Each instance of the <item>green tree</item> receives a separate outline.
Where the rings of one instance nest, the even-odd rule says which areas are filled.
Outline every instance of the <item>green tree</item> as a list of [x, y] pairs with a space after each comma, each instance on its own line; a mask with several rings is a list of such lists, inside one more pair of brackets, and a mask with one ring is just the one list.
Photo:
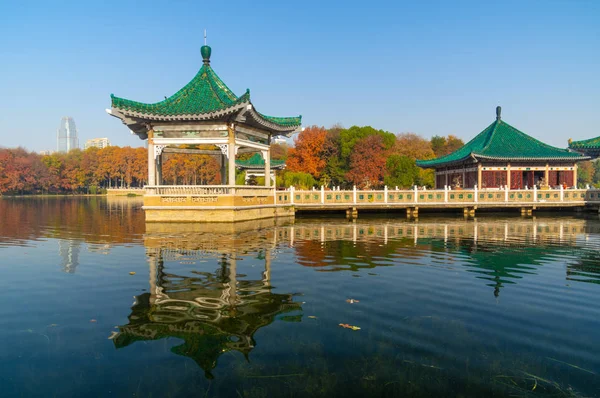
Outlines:
[[387, 172], [384, 181], [387, 186], [392, 187], [409, 188], [415, 185], [419, 176], [419, 167], [416, 166], [415, 160], [407, 156], [394, 154], [388, 157], [386, 163], [386, 170]]

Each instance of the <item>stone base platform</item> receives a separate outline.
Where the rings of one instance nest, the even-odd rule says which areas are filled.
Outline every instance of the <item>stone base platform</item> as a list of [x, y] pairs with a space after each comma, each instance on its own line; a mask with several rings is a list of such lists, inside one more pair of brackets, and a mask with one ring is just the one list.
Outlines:
[[260, 206], [228, 207], [212, 207], [204, 206], [200, 207], [186, 206], [171, 206], [167, 207], [155, 206], [144, 206], [146, 222], [172, 222], [176, 223], [189, 222], [193, 223], [204, 222], [208, 222], [212, 223], [217, 222], [227, 223], [263, 219], [269, 218], [294, 217], [294, 207], [289, 205], [262, 205]]

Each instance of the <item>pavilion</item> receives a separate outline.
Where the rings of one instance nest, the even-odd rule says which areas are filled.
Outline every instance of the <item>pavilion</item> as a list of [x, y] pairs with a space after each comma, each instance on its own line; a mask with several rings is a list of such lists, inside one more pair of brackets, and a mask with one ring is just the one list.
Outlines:
[[494, 122], [465, 145], [451, 154], [436, 159], [416, 161], [418, 167], [435, 169], [435, 187], [438, 189], [446, 187], [461, 188], [472, 188], [476, 186], [481, 189], [507, 187], [515, 189], [537, 186], [543, 189], [563, 185], [574, 187], [577, 182], [577, 162], [590, 159], [589, 157], [575, 152], [550, 146], [516, 129], [501, 119], [501, 108], [497, 107], [496, 112], [497, 116]]
[[[265, 187], [270, 189], [258, 195], [247, 191], [243, 196], [235, 186], [235, 168], [236, 155], [247, 152], [260, 154], [264, 161], [263, 174], [270, 175], [270, 143], [274, 136], [288, 136], [301, 130], [301, 117], [277, 117], [267, 116], [257, 111], [251, 101], [249, 89], [242, 96], [236, 96], [218, 76], [210, 65], [211, 47], [204, 45], [201, 49], [203, 64], [196, 76], [184, 87], [171, 96], [157, 103], [147, 104], [117, 97], [111, 94], [111, 109], [106, 111], [111, 115], [118, 118], [139, 138], [148, 142], [148, 182], [144, 204], [147, 221], [233, 221], [274, 216], [272, 211], [259, 211], [240, 217], [234, 215], [243, 207], [274, 206], [274, 194], [270, 188], [272, 179], [265, 178]], [[202, 190], [192, 186], [162, 189], [162, 154], [170, 152], [211, 155], [219, 157], [221, 168], [221, 186], [212, 186]], [[220, 214], [212, 214], [211, 219], [191, 213], [187, 210], [208, 210], [208, 206], [218, 208]], [[169, 193], [177, 193], [188, 197], [164, 197]]]
[[569, 140], [569, 148], [574, 151], [578, 152], [584, 155], [592, 158], [596, 158], [600, 157], [600, 136], [591, 139], [585, 140], [575, 141]]
[[[247, 183], [251, 176], [260, 177], [265, 177], [265, 160], [257, 152], [248, 159], [244, 160], [236, 160], [236, 168], [239, 170], [245, 171], [245, 182]], [[270, 175], [271, 182], [276, 186], [276, 178], [275, 171], [285, 169], [285, 160], [271, 160], [270, 169], [271, 170]]]

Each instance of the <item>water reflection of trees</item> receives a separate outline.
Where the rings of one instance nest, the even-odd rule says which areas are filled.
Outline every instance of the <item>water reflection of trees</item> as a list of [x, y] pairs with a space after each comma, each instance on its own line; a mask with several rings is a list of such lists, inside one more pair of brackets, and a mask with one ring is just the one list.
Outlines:
[[132, 243], [140, 240], [144, 230], [144, 217], [141, 208], [141, 201], [129, 198], [117, 197], [108, 198], [102, 197], [64, 197], [27, 198], [0, 198], [0, 213], [2, 217], [0, 224], [0, 249], [4, 246], [28, 246], [33, 241], [49, 238], [57, 239], [57, 248], [61, 269], [68, 273], [75, 273], [78, 265], [83, 243], [87, 243], [87, 249], [95, 253], [108, 254], [113, 245]]
[[[183, 340], [182, 344], [172, 348], [174, 353], [192, 358], [205, 372], [206, 377], [210, 378], [220, 356], [227, 351], [238, 351], [247, 357], [256, 344], [254, 335], [261, 328], [269, 325], [280, 315], [287, 313], [293, 319], [300, 317], [301, 304], [293, 300], [292, 294], [274, 293], [271, 284], [271, 259], [274, 246], [274, 229], [259, 231], [260, 238], [256, 239], [258, 222], [252, 224], [252, 230], [236, 232], [234, 228], [229, 233], [211, 232], [215, 226], [184, 225], [162, 228], [160, 224], [148, 225], [149, 232], [145, 241], [150, 269], [150, 292], [137, 296], [127, 324], [119, 327], [119, 331], [112, 336], [116, 348], [122, 348], [141, 340], [157, 340], [170, 337], [176, 337]], [[259, 279], [249, 279], [238, 266], [238, 261], [249, 256], [265, 265]], [[178, 264], [194, 265], [186, 272], [179, 270]], [[226, 229], [234, 226], [229, 225], [220, 227]]]
[[0, 198], [0, 212], [2, 219], [0, 226], [0, 239], [6, 244], [17, 245], [45, 238], [55, 238], [80, 241], [95, 244], [117, 244], [130, 243], [140, 239], [144, 231], [144, 216], [141, 207], [142, 203], [138, 200], [129, 198], [117, 198], [95, 197], [56, 197], [34, 198]]
[[558, 257], [570, 263], [567, 269], [567, 279], [600, 283], [600, 267], [595, 256], [596, 251], [582, 248], [583, 240], [600, 233], [600, 224], [596, 222], [570, 218], [504, 219], [485, 219], [466, 221], [453, 219], [415, 222], [365, 221], [331, 224], [305, 222], [291, 228], [288, 238], [296, 250], [299, 263], [305, 266], [318, 268], [321, 272], [349, 271], [401, 264], [426, 264], [438, 266], [460, 266], [475, 274], [477, 278], [488, 281], [497, 297], [504, 285], [516, 283], [525, 276], [538, 274], [537, 268]]

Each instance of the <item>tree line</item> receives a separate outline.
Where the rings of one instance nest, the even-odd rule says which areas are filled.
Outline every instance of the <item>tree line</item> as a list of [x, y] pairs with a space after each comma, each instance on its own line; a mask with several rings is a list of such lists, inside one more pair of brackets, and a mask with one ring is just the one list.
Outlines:
[[[272, 160], [286, 160], [286, 169], [277, 172], [277, 186], [309, 189], [316, 186], [369, 189], [377, 189], [383, 186], [405, 188], [415, 186], [434, 186], [434, 172], [416, 167], [415, 159], [430, 159], [447, 155], [463, 146], [463, 141], [455, 136], [435, 136], [428, 140], [414, 133], [395, 134], [369, 126], [344, 128], [336, 125], [328, 129], [317, 126], [307, 127], [295, 137], [294, 145], [274, 144], [270, 147]], [[19, 148], [12, 149], [0, 148], [0, 194], [33, 194], [98, 193], [107, 188], [120, 188], [143, 187], [147, 182], [147, 149], [111, 146], [103, 149], [94, 148], [42, 155]], [[208, 155], [175, 153], [164, 153], [162, 167], [163, 183], [171, 185], [211, 185], [220, 183], [220, 163], [217, 157]], [[597, 162], [580, 162], [577, 183], [600, 186], [600, 167]], [[244, 172], [236, 172], [238, 185], [244, 183]], [[250, 178], [251, 183], [262, 184], [265, 180]], [[242, 154], [237, 159], [241, 159], [252, 154]]]

